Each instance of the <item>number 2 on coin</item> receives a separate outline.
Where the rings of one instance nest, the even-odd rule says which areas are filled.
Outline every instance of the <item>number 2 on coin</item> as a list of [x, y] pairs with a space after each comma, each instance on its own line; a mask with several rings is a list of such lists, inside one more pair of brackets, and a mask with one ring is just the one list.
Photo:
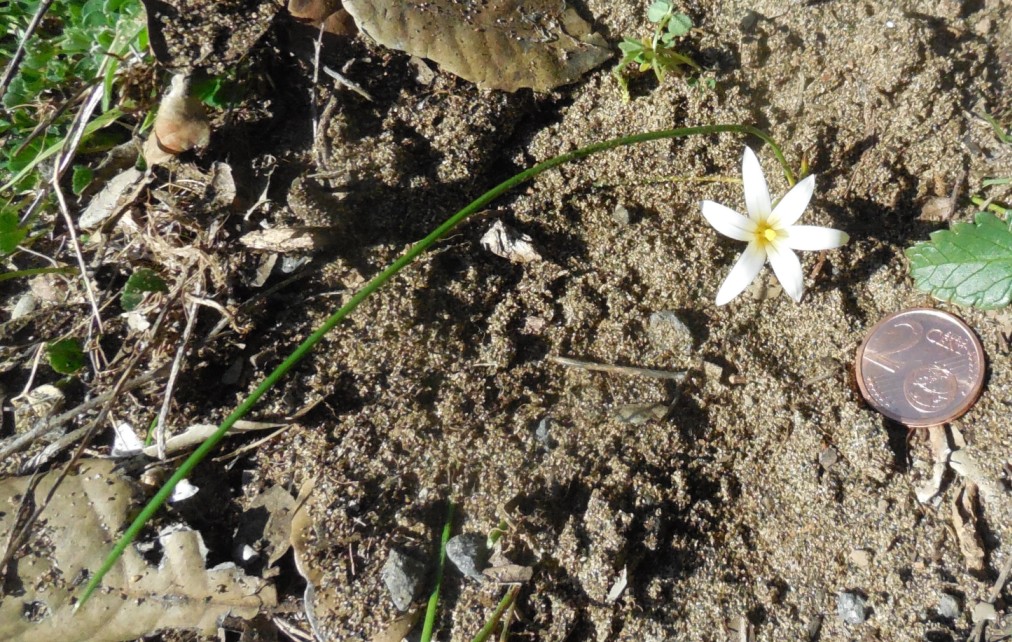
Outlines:
[[903, 366], [902, 362], [895, 359], [894, 357], [916, 346], [924, 335], [923, 326], [919, 323], [911, 321], [898, 324], [882, 339], [896, 340], [895, 344], [889, 346], [889, 341], [883, 341], [889, 348], [882, 350], [869, 345], [865, 352], [865, 358], [869, 361], [892, 373], [896, 372]]

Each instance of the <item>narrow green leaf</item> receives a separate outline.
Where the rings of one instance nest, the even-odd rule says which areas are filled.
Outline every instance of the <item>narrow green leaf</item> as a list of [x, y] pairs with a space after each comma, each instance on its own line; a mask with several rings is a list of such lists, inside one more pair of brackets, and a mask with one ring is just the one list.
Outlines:
[[133, 311], [142, 301], [146, 292], [167, 292], [168, 288], [164, 280], [152, 270], [147, 268], [139, 268], [128, 279], [121, 294], [121, 307], [126, 311]]
[[84, 365], [84, 354], [80, 342], [71, 338], [58, 341], [47, 345], [46, 350], [50, 365], [57, 373], [68, 375], [80, 370]]
[[930, 241], [919, 243], [905, 251], [916, 287], [942, 300], [985, 309], [1002, 308], [1012, 302], [1012, 231], [1008, 222], [988, 212], [979, 212], [974, 223], [961, 222], [953, 224], [949, 230], [932, 232]]
[[6, 209], [0, 211], [0, 254], [8, 254], [14, 251], [27, 234], [27, 230], [21, 227], [20, 228], [18, 214], [12, 210]]

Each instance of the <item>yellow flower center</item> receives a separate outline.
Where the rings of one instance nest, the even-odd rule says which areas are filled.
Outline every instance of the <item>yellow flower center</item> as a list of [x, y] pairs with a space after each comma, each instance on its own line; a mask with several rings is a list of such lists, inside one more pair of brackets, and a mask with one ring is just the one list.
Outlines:
[[764, 245], [764, 246], [773, 242], [779, 237], [779, 231], [764, 222], [759, 223], [755, 233], [756, 237], [760, 244]]

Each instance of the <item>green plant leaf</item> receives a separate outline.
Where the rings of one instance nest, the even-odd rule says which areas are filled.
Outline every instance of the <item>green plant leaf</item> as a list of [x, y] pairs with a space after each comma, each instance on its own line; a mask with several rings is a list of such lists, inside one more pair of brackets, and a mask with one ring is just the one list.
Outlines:
[[72, 374], [81, 369], [84, 365], [84, 354], [80, 342], [75, 339], [69, 338], [46, 345], [46, 351], [50, 365], [56, 372], [67, 375]]
[[659, 23], [668, 13], [672, 8], [671, 2], [668, 0], [657, 0], [648, 7], [647, 16], [648, 20], [653, 23]]
[[139, 268], [128, 279], [121, 294], [121, 307], [126, 311], [133, 311], [142, 301], [146, 292], [167, 292], [168, 288], [164, 280], [152, 270], [147, 268]]
[[19, 226], [19, 219], [17, 213], [12, 210], [6, 209], [0, 211], [0, 254], [8, 254], [14, 251], [27, 234], [27, 230]]
[[988, 212], [979, 212], [974, 223], [963, 222], [953, 224], [949, 230], [932, 232], [930, 241], [918, 243], [905, 251], [910, 263], [910, 269], [917, 288], [943, 300], [984, 309], [994, 309], [1004, 307], [1012, 301], [1012, 230], [1008, 222]]
[[673, 15], [667, 25], [667, 35], [672, 38], [682, 36], [686, 34], [692, 29], [693, 25], [692, 20], [685, 14], [678, 13]]
[[83, 165], [74, 165], [72, 177], [72, 192], [79, 197], [94, 179], [94, 172], [90, 167]]

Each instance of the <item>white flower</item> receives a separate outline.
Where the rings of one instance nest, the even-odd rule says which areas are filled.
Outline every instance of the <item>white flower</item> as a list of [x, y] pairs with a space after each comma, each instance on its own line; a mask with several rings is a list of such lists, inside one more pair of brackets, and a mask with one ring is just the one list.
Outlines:
[[767, 184], [757, 157], [751, 149], [745, 148], [742, 168], [744, 192], [748, 218], [714, 201], [702, 201], [702, 213], [708, 223], [725, 236], [749, 243], [744, 252], [733, 267], [716, 295], [716, 305], [724, 305], [741, 293], [755, 278], [768, 258], [778, 279], [787, 293], [796, 301], [800, 301], [804, 289], [801, 265], [793, 250], [824, 250], [840, 247], [850, 239], [843, 231], [828, 228], [795, 224], [807, 207], [814, 190], [814, 176], [810, 175], [795, 185], [779, 202], [776, 207], [772, 207]]

